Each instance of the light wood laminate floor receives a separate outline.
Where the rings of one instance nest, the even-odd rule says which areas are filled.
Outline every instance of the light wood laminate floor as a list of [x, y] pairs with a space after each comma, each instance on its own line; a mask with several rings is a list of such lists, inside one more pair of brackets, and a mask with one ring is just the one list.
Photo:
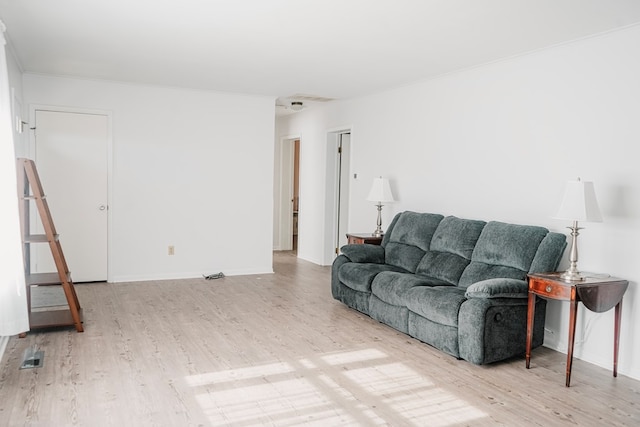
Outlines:
[[[610, 371], [575, 359], [571, 388], [564, 388], [565, 355], [542, 347], [533, 351], [531, 369], [526, 371], [524, 357], [488, 366], [476, 366], [447, 355], [375, 321], [333, 300], [330, 294], [330, 269], [298, 260], [290, 253], [275, 253], [275, 274], [231, 277], [209, 281], [197, 279], [111, 284], [76, 285], [84, 312], [85, 332], [80, 334], [71, 329], [28, 334], [25, 339], [11, 338], [0, 366], [0, 426], [282, 426], [311, 425], [324, 426], [628, 426], [640, 426], [640, 382], [621, 376], [614, 380]], [[28, 347], [45, 351], [43, 368], [18, 370], [23, 354]]]

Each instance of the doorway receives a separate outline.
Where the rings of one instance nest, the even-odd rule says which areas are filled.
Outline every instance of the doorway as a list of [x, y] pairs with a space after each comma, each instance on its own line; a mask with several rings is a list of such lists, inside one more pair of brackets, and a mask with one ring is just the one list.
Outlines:
[[[110, 119], [109, 115], [72, 111], [59, 111], [35, 108], [34, 112], [33, 154], [53, 218], [73, 280], [77, 283], [103, 281], [108, 280], [108, 175], [110, 132]], [[35, 245], [32, 255], [34, 272], [55, 272], [55, 265], [48, 247]], [[35, 221], [34, 227], [42, 227], [39, 221]]]
[[299, 176], [300, 170], [300, 140], [298, 139], [293, 142], [293, 196], [292, 200], [293, 208], [292, 219], [293, 223], [292, 230], [292, 250], [297, 254], [298, 242], [298, 230], [299, 208], [299, 184], [300, 180]]
[[301, 210], [300, 199], [300, 178], [301, 168], [300, 155], [302, 147], [300, 136], [290, 136], [281, 139], [280, 146], [280, 162], [279, 193], [278, 212], [277, 216], [278, 220], [276, 237], [278, 242], [275, 250], [290, 251], [297, 251], [299, 247], [300, 236], [298, 224], [299, 224]]

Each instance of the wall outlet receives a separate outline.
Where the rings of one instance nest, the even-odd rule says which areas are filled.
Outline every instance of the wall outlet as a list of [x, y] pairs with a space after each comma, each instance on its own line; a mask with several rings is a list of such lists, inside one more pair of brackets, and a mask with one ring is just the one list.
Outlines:
[[172, 256], [173, 255], [175, 254], [175, 247], [173, 245], [169, 245], [168, 248], [168, 255]]

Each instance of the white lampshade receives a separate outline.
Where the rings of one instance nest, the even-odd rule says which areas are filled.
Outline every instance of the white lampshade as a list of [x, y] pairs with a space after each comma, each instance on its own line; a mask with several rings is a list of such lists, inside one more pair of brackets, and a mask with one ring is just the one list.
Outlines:
[[371, 189], [367, 198], [368, 201], [379, 202], [395, 202], [393, 195], [391, 191], [389, 180], [382, 177], [378, 177], [374, 179]]
[[568, 181], [566, 185], [564, 197], [559, 210], [554, 218], [574, 221], [589, 222], [602, 222], [602, 217], [595, 194], [593, 182], [585, 181], [581, 181], [579, 177], [577, 181]]

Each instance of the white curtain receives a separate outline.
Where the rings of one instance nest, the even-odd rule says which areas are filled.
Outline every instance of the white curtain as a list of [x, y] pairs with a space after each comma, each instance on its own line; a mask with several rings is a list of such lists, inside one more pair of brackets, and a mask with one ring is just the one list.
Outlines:
[[11, 108], [12, 100], [9, 83], [4, 33], [6, 29], [4, 23], [0, 20], [0, 162], [0, 314], [0, 336], [9, 336], [28, 331], [29, 327], [21, 241], [17, 193], [15, 151], [14, 147], [12, 126], [13, 122]]

